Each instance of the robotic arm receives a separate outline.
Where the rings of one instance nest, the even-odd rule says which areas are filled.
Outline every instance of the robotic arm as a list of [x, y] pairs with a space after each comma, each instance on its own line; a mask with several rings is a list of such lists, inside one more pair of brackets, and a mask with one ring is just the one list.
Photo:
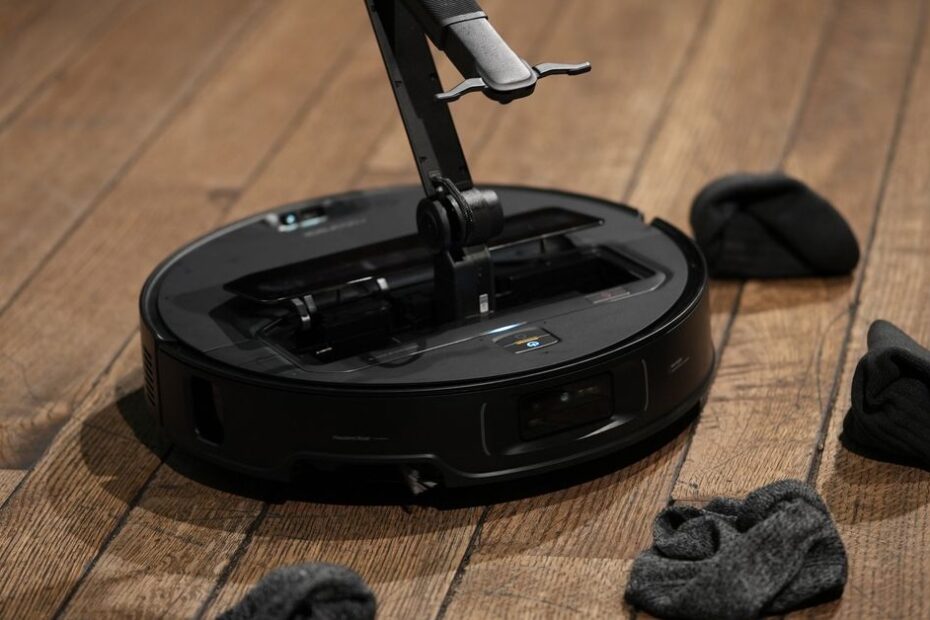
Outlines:
[[[492, 100], [503, 103], [532, 94], [539, 79], [553, 74], [578, 74], [590, 71], [590, 63], [572, 64], [546, 63], [532, 67], [514, 52], [499, 35], [475, 0], [365, 0], [386, 68], [409, 139], [425, 195], [417, 209], [417, 226], [421, 238], [435, 252], [434, 269], [436, 316], [439, 321], [456, 320], [485, 315], [494, 310], [493, 267], [486, 243], [500, 233], [503, 221], [502, 205], [494, 191], [475, 188], [447, 105], [469, 92], [480, 91]], [[450, 58], [465, 80], [447, 92], [443, 90], [426, 38]]]

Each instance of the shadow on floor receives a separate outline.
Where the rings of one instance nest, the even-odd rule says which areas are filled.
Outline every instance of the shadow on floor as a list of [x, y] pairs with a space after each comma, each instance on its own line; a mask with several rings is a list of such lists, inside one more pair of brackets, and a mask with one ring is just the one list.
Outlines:
[[[648, 442], [617, 455], [538, 478], [474, 488], [435, 490], [415, 497], [401, 484], [380, 484], [364, 479], [329, 474], [294, 484], [281, 484], [247, 478], [190, 457], [161, 440], [137, 382], [130, 391], [91, 414], [78, 429], [81, 463], [93, 476], [78, 476], [87, 488], [85, 501], [74, 502], [74, 495], [52, 492], [45, 494], [65, 528], [97, 547], [99, 534], [89, 522], [111, 529], [112, 511], [132, 507], [152, 515], [139, 514], [132, 528], [143, 527], [135, 535], [173, 536], [181, 540], [194, 535], [189, 545], [202, 545], [202, 527], [242, 537], [257, 523], [258, 514], [264, 514], [259, 535], [283, 553], [316, 554], [322, 559], [338, 557], [357, 542], [367, 545], [389, 540], [409, 541], [438, 533], [440, 540], [470, 535], [486, 505], [532, 498], [491, 513], [485, 524], [540, 510], [570, 510], [574, 518], [555, 527], [542, 528], [507, 544], [507, 555], [537, 547], [601, 519], [601, 514], [619, 503], [644, 501], [628, 482], [649, 479], [655, 471], [672, 468], [685, 438], [681, 433], [696, 418], [693, 412]], [[429, 574], [448, 568], [441, 562], [425, 561], [409, 563], [410, 575]], [[617, 540], [613, 552], [625, 557], [640, 550], [639, 536], [624, 535], [637, 540]], [[138, 562], [136, 546], [126, 543], [108, 549], [127, 562]], [[117, 499], [119, 503], [98, 501], [102, 492]], [[644, 521], [629, 527], [646, 531], [650, 525]], [[263, 502], [271, 503], [267, 513], [262, 513]], [[100, 518], [90, 516], [87, 511], [100, 511]]]
[[793, 278], [764, 280], [712, 279], [712, 291], [718, 290], [722, 293], [720, 297], [723, 307], [714, 307], [714, 313], [729, 312], [735, 287], [741, 285], [760, 286], [752, 304], [745, 297], [739, 308], [740, 315], [762, 313], [834, 301], [838, 297], [849, 297], [854, 283], [852, 276]]
[[[439, 509], [457, 509], [506, 502], [552, 493], [602, 478], [639, 462], [659, 450], [679, 435], [697, 416], [697, 411], [692, 411], [674, 424], [641, 444], [613, 455], [567, 469], [540, 476], [481, 486], [451, 489], [436, 488], [419, 495], [413, 495], [398, 474], [389, 478], [366, 477], [370, 472], [351, 473], [331, 472], [298, 472], [295, 481], [289, 484], [254, 479], [228, 471], [172, 449], [160, 436], [146, 406], [142, 392], [140, 388], [123, 396], [115, 404], [120, 415], [135, 435], [136, 439], [178, 473], [199, 483], [229, 493], [263, 501], [280, 502], [289, 500], [340, 505], [372, 505], [427, 506]], [[86, 463], [96, 462], [86, 450], [92, 450], [94, 442], [82, 441]], [[93, 417], [106, 414], [105, 410], [90, 418], [84, 427], [93, 426]], [[118, 474], [119, 467], [114, 467], [110, 474]]]
[[825, 498], [837, 522], [848, 524], [879, 521], [895, 518], [915, 511], [930, 503], [930, 472], [916, 468], [868, 459], [849, 451], [841, 445], [837, 445], [832, 474], [822, 486]]

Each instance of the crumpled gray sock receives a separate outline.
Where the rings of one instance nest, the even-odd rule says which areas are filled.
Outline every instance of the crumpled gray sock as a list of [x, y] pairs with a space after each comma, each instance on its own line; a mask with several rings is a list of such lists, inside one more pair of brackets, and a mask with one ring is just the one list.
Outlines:
[[219, 616], [217, 620], [370, 620], [375, 617], [376, 603], [374, 595], [358, 574], [343, 566], [320, 563], [309, 563], [300, 565], [280, 567], [270, 572], [236, 605]]
[[786, 480], [773, 483], [751, 492], [744, 501], [716, 498], [703, 509], [687, 506], [674, 506], [661, 511], [654, 524], [654, 546], [639, 555], [634, 562], [625, 595], [628, 602], [658, 617], [674, 619], [742, 619], [786, 612], [835, 598], [842, 593], [847, 574], [845, 549], [826, 506], [814, 490], [802, 482]]
[[853, 377], [851, 391], [851, 406], [844, 420], [841, 441], [846, 448], [865, 457], [923, 468], [930, 471], [930, 350], [923, 347], [894, 325], [886, 321], [879, 320], [872, 323], [868, 332], [868, 351], [859, 361]]

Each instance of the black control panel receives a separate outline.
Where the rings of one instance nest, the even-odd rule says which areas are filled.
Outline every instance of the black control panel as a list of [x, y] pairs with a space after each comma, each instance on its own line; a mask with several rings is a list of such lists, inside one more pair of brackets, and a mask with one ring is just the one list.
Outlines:
[[558, 343], [559, 339], [549, 332], [543, 329], [536, 327], [529, 327], [507, 334], [496, 339], [495, 342], [506, 350], [516, 354], [533, 351]]

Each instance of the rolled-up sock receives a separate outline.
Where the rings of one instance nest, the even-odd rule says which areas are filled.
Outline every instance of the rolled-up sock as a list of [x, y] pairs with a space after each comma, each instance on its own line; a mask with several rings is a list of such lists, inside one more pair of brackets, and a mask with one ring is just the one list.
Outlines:
[[662, 511], [654, 523], [654, 545], [639, 555], [634, 562], [625, 595], [628, 602], [660, 618], [681, 619], [743, 619], [783, 613], [835, 598], [841, 594], [846, 580], [847, 564], [845, 550], [826, 506], [813, 489], [800, 481], [786, 480], [767, 485], [749, 494], [745, 500], [714, 499], [703, 509], [685, 506], [673, 506]]
[[740, 173], [723, 177], [708, 184], [692, 202], [691, 221], [696, 240], [706, 258], [710, 275], [722, 278], [768, 278], [848, 275], [855, 267], [859, 258], [858, 244], [847, 222], [831, 204], [803, 183], [779, 173], [755, 174]]
[[891, 323], [880, 320], [872, 323], [868, 333], [868, 351], [859, 361], [854, 374], [851, 391], [851, 406], [845, 417], [840, 439], [844, 446], [852, 451], [869, 458], [919, 467], [930, 470], [930, 350], [923, 347]]
[[300, 565], [281, 567], [270, 572], [236, 605], [219, 616], [219, 620], [370, 620], [375, 617], [376, 603], [374, 595], [358, 574], [343, 566], [319, 563], [309, 563]]

